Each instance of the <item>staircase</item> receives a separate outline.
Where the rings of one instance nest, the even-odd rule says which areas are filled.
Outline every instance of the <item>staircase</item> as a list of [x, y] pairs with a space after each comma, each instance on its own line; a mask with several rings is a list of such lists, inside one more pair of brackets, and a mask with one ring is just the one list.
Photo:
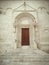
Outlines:
[[0, 65], [49, 65], [49, 54], [46, 53], [42, 51], [37, 49], [38, 50], [34, 50], [30, 48], [17, 48], [15, 51], [7, 52], [4, 54], [0, 54]]

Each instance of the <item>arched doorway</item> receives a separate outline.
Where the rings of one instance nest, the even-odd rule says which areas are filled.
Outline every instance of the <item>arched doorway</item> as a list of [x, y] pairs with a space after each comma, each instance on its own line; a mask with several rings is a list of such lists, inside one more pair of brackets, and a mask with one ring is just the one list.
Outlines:
[[[34, 27], [36, 26], [36, 21], [35, 21], [35, 17], [31, 14], [30, 13], [21, 13], [15, 18], [15, 23], [14, 24], [15, 24], [15, 30], [16, 30], [16, 34], [18, 34], [16, 35], [16, 40], [17, 40], [16, 45], [18, 48], [24, 46], [24, 45], [29, 45], [31, 48], [34, 48], [34, 44], [37, 47], [36, 43], [34, 42], [35, 41], [35, 30]], [[34, 43], [35, 43], [35, 44]]]

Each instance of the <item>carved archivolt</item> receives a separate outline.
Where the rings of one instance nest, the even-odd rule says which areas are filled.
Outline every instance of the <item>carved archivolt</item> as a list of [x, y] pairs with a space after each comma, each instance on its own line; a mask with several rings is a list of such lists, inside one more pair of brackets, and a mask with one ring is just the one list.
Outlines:
[[32, 25], [36, 23], [35, 18], [32, 14], [28, 13], [20, 13], [16, 18], [15, 16], [15, 21], [14, 26], [15, 28], [18, 24], [19, 26], [20, 21], [18, 21], [24, 18], [28, 18], [27, 17], [31, 19], [32, 21], [31, 25], [32, 23]]
[[[15, 18], [14, 26], [15, 32], [13, 33], [16, 33], [16, 28], [20, 28], [25, 27], [30, 28], [31, 27], [32, 28], [33, 26], [36, 31], [38, 30], [36, 30], [38, 27], [38, 23], [37, 23], [35, 18], [32, 14], [28, 13], [21, 13], [16, 17]], [[24, 18], [22, 17], [27, 17], [25, 18], [29, 17], [27, 18], [32, 20], [30, 21], [28, 20], [30, 23], [26, 25], [25, 24], [21, 24], [21, 23], [23, 20], [22, 21], [20, 20]]]

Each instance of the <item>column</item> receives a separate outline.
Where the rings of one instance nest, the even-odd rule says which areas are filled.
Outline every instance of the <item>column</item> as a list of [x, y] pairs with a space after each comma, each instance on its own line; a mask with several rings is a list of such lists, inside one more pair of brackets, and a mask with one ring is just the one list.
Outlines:
[[34, 40], [33, 38], [34, 45], [34, 49], [37, 49], [36, 37], [36, 27], [35, 29], [36, 25], [34, 25], [33, 30], [34, 28], [33, 33], [34, 38], [33, 36]]

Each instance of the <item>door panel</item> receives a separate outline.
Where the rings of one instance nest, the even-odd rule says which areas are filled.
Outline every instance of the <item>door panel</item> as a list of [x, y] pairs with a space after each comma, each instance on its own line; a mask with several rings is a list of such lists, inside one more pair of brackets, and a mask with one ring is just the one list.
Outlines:
[[29, 28], [22, 28], [22, 45], [29, 45]]

